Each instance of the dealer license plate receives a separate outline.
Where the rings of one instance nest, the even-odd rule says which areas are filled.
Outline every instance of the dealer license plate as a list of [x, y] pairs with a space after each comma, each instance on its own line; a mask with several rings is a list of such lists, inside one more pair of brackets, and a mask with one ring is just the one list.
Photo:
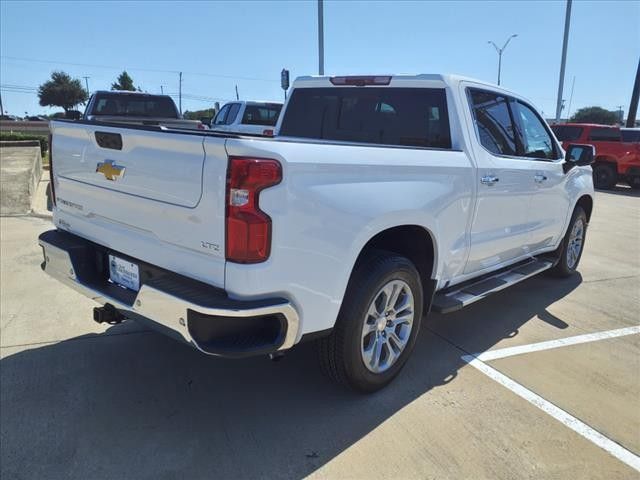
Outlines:
[[135, 264], [129, 261], [117, 257], [113, 255], [109, 255], [109, 260], [110, 280], [115, 283], [123, 287], [136, 291], [138, 291], [140, 282], [139, 278], [139, 267]]

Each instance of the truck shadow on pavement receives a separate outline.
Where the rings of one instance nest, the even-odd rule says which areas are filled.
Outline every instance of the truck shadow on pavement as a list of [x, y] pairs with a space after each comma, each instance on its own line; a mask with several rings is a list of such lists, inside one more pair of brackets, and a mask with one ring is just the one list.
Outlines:
[[412, 357], [393, 385], [370, 397], [351, 393], [332, 384], [320, 374], [313, 344], [300, 345], [277, 364], [262, 357], [233, 361], [207, 357], [184, 345], [128, 323], [112, 327], [103, 335], [87, 335], [9, 355], [1, 360], [1, 478], [226, 478], [302, 478], [323, 466], [423, 394], [454, 381], [464, 364], [461, 355], [487, 350], [504, 338], [514, 337], [525, 323], [543, 321], [555, 328], [567, 328], [567, 324], [547, 312], [547, 307], [575, 289], [583, 279], [578, 275], [564, 280], [534, 278], [455, 314], [430, 316], [424, 324]]

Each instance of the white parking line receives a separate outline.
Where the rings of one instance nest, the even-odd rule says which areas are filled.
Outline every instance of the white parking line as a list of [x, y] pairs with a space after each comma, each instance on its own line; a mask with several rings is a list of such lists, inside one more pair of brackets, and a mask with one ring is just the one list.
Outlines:
[[630, 327], [569, 337], [548, 341], [525, 345], [493, 350], [472, 355], [476, 358], [482, 361], [490, 361], [516, 355], [534, 352], [572, 345], [636, 334], [640, 333], [640, 326]]
[[611, 440], [581, 421], [560, 408], [541, 397], [522, 385], [518, 383], [471, 355], [464, 355], [462, 359], [511, 391], [548, 414], [591, 442], [603, 449], [629, 466], [640, 472], [640, 457]]

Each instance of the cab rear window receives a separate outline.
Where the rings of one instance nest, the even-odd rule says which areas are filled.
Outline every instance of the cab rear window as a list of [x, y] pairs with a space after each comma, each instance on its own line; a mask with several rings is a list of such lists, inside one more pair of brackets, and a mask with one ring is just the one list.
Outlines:
[[178, 118], [178, 113], [172, 98], [165, 96], [158, 96], [116, 93], [112, 94], [97, 94], [91, 114], [92, 115], [146, 117], [169, 118]]
[[352, 142], [390, 145], [451, 149], [451, 137], [445, 89], [413, 88], [366, 87], [342, 87], [340, 88], [301, 88], [294, 91], [285, 112], [280, 131], [280, 136], [286, 136]]

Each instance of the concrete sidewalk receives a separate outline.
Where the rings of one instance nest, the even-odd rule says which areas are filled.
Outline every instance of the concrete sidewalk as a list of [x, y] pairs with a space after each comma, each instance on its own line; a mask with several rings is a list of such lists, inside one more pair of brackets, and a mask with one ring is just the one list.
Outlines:
[[35, 142], [39, 146], [0, 147], [0, 215], [20, 215], [29, 213], [32, 208], [32, 201], [42, 174], [42, 158], [39, 143]]

